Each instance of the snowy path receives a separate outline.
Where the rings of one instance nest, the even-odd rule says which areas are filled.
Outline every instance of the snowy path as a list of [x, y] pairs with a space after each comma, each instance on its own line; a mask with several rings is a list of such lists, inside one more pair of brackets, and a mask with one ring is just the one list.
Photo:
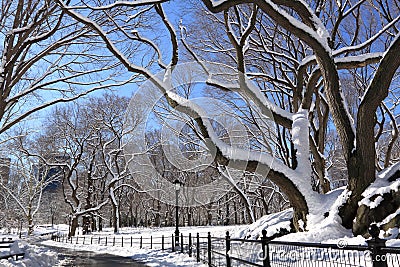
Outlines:
[[112, 267], [116, 266], [127, 267], [140, 267], [145, 265], [134, 261], [130, 258], [124, 257], [108, 254], [101, 254], [93, 252], [70, 249], [51, 247], [51, 249], [57, 252], [60, 262], [57, 266], [59, 267], [64, 266], [89, 267], [89, 266], [104, 267]]

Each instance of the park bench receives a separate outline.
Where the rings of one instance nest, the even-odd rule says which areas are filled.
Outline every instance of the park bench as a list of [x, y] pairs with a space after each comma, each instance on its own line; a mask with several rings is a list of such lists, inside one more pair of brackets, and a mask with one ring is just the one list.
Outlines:
[[[14, 258], [15, 256], [15, 260], [18, 260], [19, 258], [23, 258], [25, 253], [21, 252], [17, 252], [11, 253], [11, 252], [9, 253], [4, 255], [0, 255], [0, 260], [3, 259]], [[14, 242], [11, 238], [7, 238], [9, 239], [7, 240], [6, 241], [4, 237], [0, 242], [0, 248], [11, 248], [11, 247]]]
[[3, 239], [0, 242], [0, 248], [10, 248], [14, 241], [10, 238], [9, 237], [7, 241], [5, 238], [1, 238]]
[[15, 260], [18, 260], [19, 258], [23, 258], [25, 253], [21, 252], [17, 252], [19, 253], [10, 253], [5, 255], [1, 255], [0, 257], [0, 261], [2, 259], [6, 259], [15, 257]]

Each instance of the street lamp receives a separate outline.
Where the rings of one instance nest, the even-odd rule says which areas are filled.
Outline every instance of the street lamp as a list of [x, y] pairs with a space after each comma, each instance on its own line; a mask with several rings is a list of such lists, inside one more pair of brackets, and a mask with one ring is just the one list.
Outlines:
[[179, 231], [178, 226], [179, 222], [178, 209], [178, 197], [181, 186], [184, 184], [177, 179], [173, 182], [173, 183], [175, 187], [176, 204], [175, 207], [176, 208], [175, 213], [176, 228], [175, 231], [175, 247], [178, 246], [179, 246]]

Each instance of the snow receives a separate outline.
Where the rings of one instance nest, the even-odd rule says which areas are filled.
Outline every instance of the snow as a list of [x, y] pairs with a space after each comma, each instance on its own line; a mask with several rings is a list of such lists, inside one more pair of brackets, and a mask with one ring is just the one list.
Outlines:
[[[362, 195], [364, 198], [359, 202], [359, 206], [363, 204], [372, 208], [377, 207], [382, 200], [383, 200], [381, 196], [386, 193], [393, 191], [398, 191], [400, 187], [400, 179], [397, 179], [391, 182], [388, 181], [389, 178], [394, 175], [396, 171], [400, 170], [400, 162], [399, 162], [384, 170], [377, 175], [377, 179], [366, 189]], [[369, 200], [375, 196], [379, 196], [373, 201]]]
[[283, 229], [289, 232], [290, 230], [290, 220], [293, 216], [293, 209], [288, 209], [281, 212], [268, 215], [262, 217], [252, 224], [242, 228], [231, 234], [231, 238], [252, 239], [259, 239], [262, 235], [262, 230], [266, 229], [267, 233], [267, 237], [271, 237], [276, 234]]
[[309, 151], [309, 134], [308, 136], [309, 128], [308, 111], [301, 109], [293, 116], [292, 137], [294, 146], [296, 151], [297, 162], [298, 162], [296, 169], [297, 174], [293, 177], [288, 176], [292, 179], [291, 180], [297, 187], [304, 196], [309, 206], [310, 213], [315, 214], [315, 209], [319, 207], [320, 197], [312, 189], [309, 181], [309, 177], [311, 177], [311, 165], [309, 159], [310, 152]]
[[[4, 259], [0, 260], [0, 266], [9, 267], [13, 266], [24, 267], [47, 267], [55, 266], [58, 261], [57, 253], [49, 250], [48, 248], [39, 247], [34, 245], [32, 245], [25, 241], [21, 240], [16, 240], [13, 244], [9, 250], [9, 252], [14, 253], [25, 252], [24, 258], [16, 261], [10, 258], [9, 260]], [[6, 252], [1, 253], [4, 254], [8, 254], [7, 250]]]
[[340, 58], [335, 58], [335, 63], [341, 63], [360, 62], [365, 62], [369, 59], [380, 58], [382, 58], [384, 54], [381, 52], [376, 52], [372, 53], [367, 53], [359, 55], [353, 56], [348, 56]]
[[[345, 242], [346, 244], [359, 245], [366, 245], [365, 239], [363, 237], [359, 236], [354, 237], [350, 229], [345, 229], [341, 224], [341, 220], [338, 214], [338, 209], [347, 198], [350, 193], [343, 188], [339, 188], [326, 194], [325, 201], [321, 202], [316, 215], [308, 215], [307, 222], [307, 232], [292, 233], [273, 239], [276, 240], [294, 242], [304, 242], [319, 243], [336, 244], [339, 242]], [[277, 213], [264, 216], [252, 224], [236, 230], [236, 232], [230, 235], [235, 238], [260, 239], [262, 230], [264, 229], [267, 231], [267, 235], [269, 238], [283, 229], [290, 231], [290, 220], [293, 215], [293, 209], [288, 209]]]

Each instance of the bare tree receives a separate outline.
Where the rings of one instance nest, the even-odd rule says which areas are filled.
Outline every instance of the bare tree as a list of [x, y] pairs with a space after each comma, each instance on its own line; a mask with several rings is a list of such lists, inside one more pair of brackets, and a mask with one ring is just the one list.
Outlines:
[[[266, 111], [271, 111], [280, 128], [277, 134], [283, 136], [281, 145], [289, 144], [279, 161], [268, 164], [271, 155], [241, 150], [221, 141], [205, 112], [200, 106], [192, 104], [178, 93], [168, 89], [171, 82], [170, 78], [179, 69], [179, 40], [178, 35], [162, 7], [162, 1], [117, 2], [107, 5], [90, 4], [69, 6], [67, 2], [57, 0], [58, 5], [72, 18], [95, 31], [110, 51], [130, 73], [140, 74], [153, 82], [166, 98], [171, 107], [192, 117], [196, 123], [198, 131], [209, 148], [216, 151], [216, 161], [223, 166], [231, 162], [246, 164], [246, 170], [252, 172], [263, 166], [270, 168], [268, 178], [277, 185], [288, 198], [294, 210], [293, 224], [296, 230], [304, 230], [301, 221], [307, 223], [307, 214], [326, 213], [315, 206], [327, 197], [315, 191], [327, 192], [330, 188], [327, 178], [325, 154], [328, 122], [331, 118], [341, 146], [341, 153], [344, 159], [348, 183], [344, 196], [346, 200], [339, 211], [344, 227], [352, 228], [355, 234], [364, 234], [371, 221], [382, 221], [397, 210], [398, 205], [389, 199], [397, 199], [396, 190], [383, 197], [392, 204], [371, 208], [358, 205], [367, 187], [377, 179], [377, 158], [376, 143], [383, 135], [375, 129], [382, 124], [382, 118], [394, 117], [394, 105], [386, 106], [397, 88], [394, 84], [400, 61], [399, 9], [399, 1], [321, 1], [315, 2], [266, 0], [202, 1], [209, 12], [223, 14], [218, 22], [225, 27], [225, 41], [215, 53], [226, 53], [230, 58], [229, 64], [237, 71], [236, 84], [227, 84], [217, 78], [213, 69], [202, 63], [198, 54], [186, 41], [188, 28], [181, 25], [182, 43], [189, 53], [209, 75], [207, 83], [215, 88], [236, 93], [255, 105], [264, 119], [268, 118]], [[166, 41], [170, 47], [169, 64], [163, 64], [160, 46], [142, 36], [129, 19], [146, 13], [157, 14], [169, 37]], [[135, 41], [150, 48], [158, 57], [158, 61], [138, 62], [123, 53], [115, 32], [109, 34], [111, 26], [102, 26], [95, 16], [84, 16], [85, 11], [100, 14], [114, 14], [108, 18], [114, 29], [124, 35], [127, 41]], [[361, 97], [350, 112], [341, 81], [347, 71], [360, 69], [366, 73], [367, 82], [359, 88]], [[163, 78], [153, 76], [153, 69], [167, 69]], [[391, 165], [392, 158], [390, 146], [387, 155], [387, 166]], [[395, 216], [385, 225], [399, 225]], [[313, 186], [310, 180], [314, 173], [318, 186]], [[388, 182], [396, 180], [397, 176], [387, 177]], [[398, 126], [392, 123], [391, 127], [395, 134]], [[394, 134], [389, 139], [395, 141], [398, 135]], [[250, 82], [247, 75], [257, 86]], [[350, 25], [356, 29], [350, 31]], [[243, 160], [243, 154], [249, 156]], [[133, 33], [126, 31], [133, 28]]]
[[8, 150], [12, 152], [9, 155], [11, 160], [8, 164], [7, 168], [10, 170], [9, 179], [5, 179], [2, 177], [0, 184], [4, 192], [10, 196], [25, 218], [28, 226], [28, 233], [30, 236], [33, 232], [35, 223], [34, 221], [35, 217], [41, 208], [43, 194], [46, 189], [53, 184], [59, 183], [61, 179], [61, 173], [52, 172], [52, 168], [40, 157], [35, 156], [28, 152], [27, 147], [32, 145], [28, 143], [33, 141], [28, 138], [20, 135], [20, 137], [6, 143]]
[[[120, 199], [124, 190], [134, 191], [138, 190], [133, 183], [129, 182], [131, 178], [130, 172], [128, 168], [129, 155], [124, 155], [124, 145], [126, 145], [123, 139], [134, 130], [134, 124], [132, 124], [132, 128], [128, 127], [124, 127], [125, 118], [124, 113], [128, 106], [128, 98], [124, 97], [120, 97], [112, 94], [105, 94], [100, 98], [90, 98], [87, 107], [88, 112], [87, 117], [92, 124], [94, 130], [99, 141], [100, 146], [99, 151], [101, 154], [99, 163], [105, 167], [107, 181], [106, 185], [110, 202], [112, 206], [114, 232], [118, 234], [120, 225]], [[140, 107], [136, 107], [137, 123], [141, 121], [143, 112], [141, 112]]]
[[90, 29], [70, 20], [54, 1], [42, 0], [27, 1], [23, 0], [14, 1], [4, 0], [1, 2], [0, 25], [1, 43], [0, 80], [1, 95], [0, 100], [0, 133], [3, 133], [32, 114], [38, 111], [55, 104], [74, 100], [95, 90], [107, 87], [120, 86], [130, 79], [118, 77], [118, 63], [111, 56], [104, 53], [104, 46], [94, 38]]

